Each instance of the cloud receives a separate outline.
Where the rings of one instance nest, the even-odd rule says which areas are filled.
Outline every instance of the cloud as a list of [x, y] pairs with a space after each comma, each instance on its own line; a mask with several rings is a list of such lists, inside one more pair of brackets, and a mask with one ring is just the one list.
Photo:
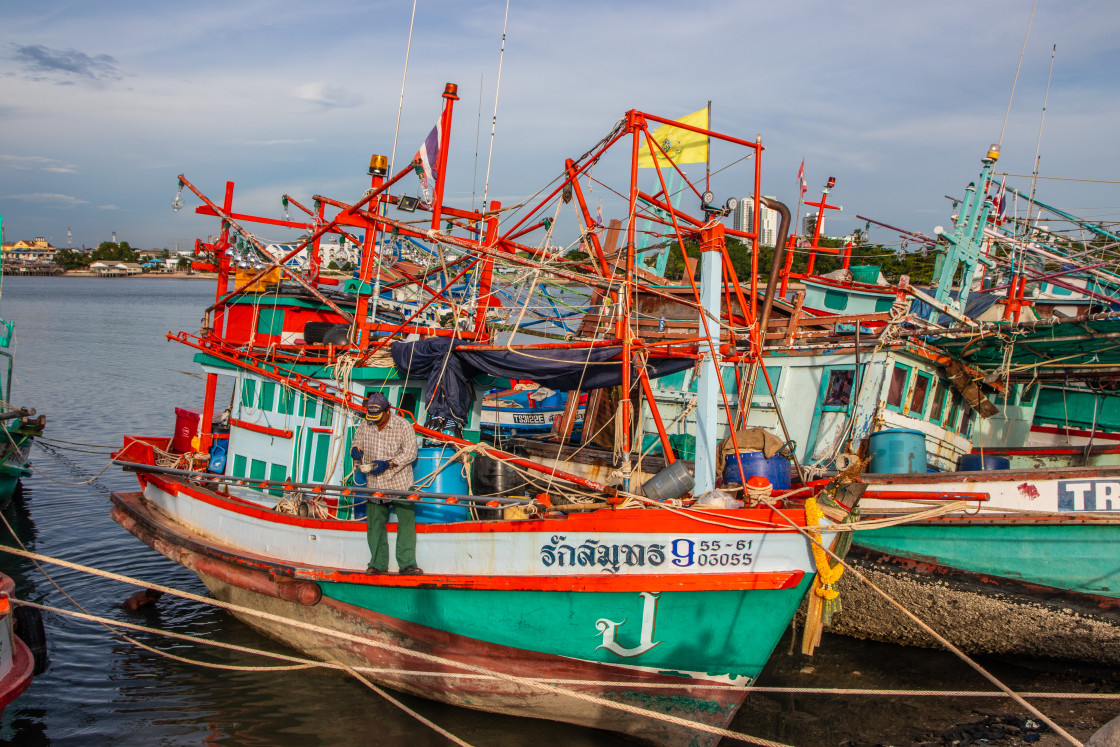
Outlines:
[[59, 207], [71, 207], [84, 204], [88, 204], [88, 201], [67, 195], [56, 193], [31, 193], [29, 194], [14, 194], [5, 196], [6, 199], [18, 200], [31, 203], [44, 204], [52, 204]]
[[114, 211], [120, 209], [117, 205], [107, 204], [105, 205], [98, 205], [96, 209], [105, 210], [110, 210]]
[[306, 83], [294, 89], [293, 95], [299, 99], [326, 109], [335, 108], [353, 108], [358, 106], [362, 103], [360, 97], [353, 94], [344, 87], [323, 82]]
[[53, 173], [78, 173], [77, 166], [64, 163], [55, 159], [39, 156], [19, 156], [8, 154], [0, 154], [0, 165], [7, 165], [13, 168], [23, 170], [32, 170], [36, 169]]
[[64, 76], [74, 76], [98, 81], [103, 80], [118, 80], [122, 77], [115, 65], [116, 61], [112, 56], [104, 54], [97, 55], [92, 57], [75, 49], [63, 50], [50, 49], [41, 45], [14, 46], [16, 51], [15, 58], [23, 63], [24, 69], [35, 75], [41, 73], [56, 74]]

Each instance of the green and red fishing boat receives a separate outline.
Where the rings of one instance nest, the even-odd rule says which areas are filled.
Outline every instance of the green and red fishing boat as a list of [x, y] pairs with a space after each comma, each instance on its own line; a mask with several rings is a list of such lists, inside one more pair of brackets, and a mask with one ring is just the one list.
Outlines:
[[[180, 183], [203, 201], [197, 212], [221, 219], [221, 234], [197, 245], [201, 265], [218, 273], [216, 294], [200, 333], [169, 333], [169, 338], [194, 347], [207, 384], [198, 401], [177, 410], [173, 435], [128, 437], [115, 459], [140, 477], [141, 492], [114, 494], [113, 518], [148, 545], [192, 570], [249, 625], [315, 657], [347, 664], [381, 685], [465, 707], [612, 729], [658, 744], [715, 744], [817, 577], [804, 498], [739, 508], [694, 507], [691, 496], [711, 489], [715, 476], [715, 418], [727, 395], [715, 371], [722, 356], [748, 357], [758, 351], [754, 278], [740, 282], [725, 257], [723, 216], [703, 182], [696, 184], [698, 211], [673, 207], [658, 168], [659, 189], [637, 189], [640, 152], [683, 177], [674, 140], [716, 142], [752, 156], [743, 178], [759, 188], [761, 144], [632, 110], [583, 158], [564, 162], [562, 179], [540, 199], [509, 215], [494, 201], [482, 213], [443, 203], [444, 183], [456, 87], [448, 83], [439, 124], [414, 162], [390, 175], [385, 156], [371, 159], [369, 190], [354, 204], [317, 196], [305, 220], [277, 220], [234, 211], [232, 182], [217, 203], [181, 175]], [[629, 222], [621, 250], [605, 250], [584, 193], [594, 166], [596, 185], [607, 179], [604, 155], [617, 143], [626, 150], [620, 194], [628, 196], [630, 213], [654, 220], [672, 243], [704, 240], [701, 280], [691, 293], [695, 331], [684, 340], [646, 342], [632, 301], [643, 274], [635, 265], [636, 219]], [[480, 442], [484, 393], [509, 388], [511, 379], [613, 402], [614, 454], [600, 450], [539, 460]], [[541, 277], [557, 278], [614, 316], [608, 332], [591, 339], [528, 343], [494, 320], [496, 287], [536, 288]], [[366, 395], [380, 391], [424, 440], [409, 491], [378, 491], [354, 484], [349, 440]], [[640, 406], [652, 401], [650, 380], [698, 366], [705, 394], [694, 478], [676, 455], [663, 423], [655, 426], [664, 468], [652, 476], [633, 460], [642, 444]], [[421, 575], [369, 574], [364, 517], [367, 500], [415, 500]], [[322, 245], [338, 237], [362, 247], [356, 276], [342, 283], [320, 275]], [[304, 235], [288, 256], [268, 255], [258, 225]], [[394, 249], [402, 239], [435, 247], [438, 262], [418, 270]], [[720, 305], [738, 296], [745, 343], [729, 340], [722, 327]], [[562, 209], [575, 213], [578, 255], [551, 242]], [[573, 393], [558, 427], [571, 429], [582, 396]], [[505, 321], [534, 317], [526, 308], [507, 310]], [[412, 197], [405, 179], [429, 178]], [[303, 252], [302, 270], [284, 263]]]

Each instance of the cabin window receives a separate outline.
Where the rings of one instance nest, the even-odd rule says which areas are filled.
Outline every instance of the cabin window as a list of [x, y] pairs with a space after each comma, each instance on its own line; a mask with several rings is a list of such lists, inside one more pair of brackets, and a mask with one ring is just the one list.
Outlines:
[[1059, 296], [1068, 296], [1072, 295], [1073, 291], [1068, 288], [1062, 287], [1054, 284], [1050, 291], [1052, 295]]
[[945, 421], [945, 427], [951, 430], [959, 415], [962, 402], [960, 394], [958, 392], [954, 391], [951, 396], [951, 406], [949, 410], [949, 413]]
[[241, 393], [240, 404], [244, 407], [254, 407], [256, 396], [256, 380], [252, 379], [243, 379], [241, 383]]
[[845, 407], [850, 403], [854, 381], [854, 370], [834, 370], [830, 372], [823, 402], [823, 406], [834, 406]]
[[909, 378], [910, 368], [900, 364], [895, 364], [892, 373], [888, 390], [886, 404], [888, 408], [900, 412], [902, 411], [902, 405]]
[[232, 473], [234, 477], [246, 477], [247, 459], [244, 455], [235, 455], [233, 461]]
[[829, 290], [825, 292], [824, 305], [827, 309], [841, 311], [846, 309], [848, 304], [848, 296], [846, 293]]
[[963, 405], [958, 431], [963, 435], [967, 437], [970, 429], [973, 410], [971, 406], [966, 401]]
[[942, 379], [939, 379], [935, 388], [929, 416], [929, 421], [940, 424], [942, 420], [948, 386], [948, 382]]
[[736, 366], [721, 367], [721, 376], [723, 387], [729, 399], [736, 397], [738, 392], [738, 388], [736, 376]]
[[325, 402], [324, 401], [320, 418], [320, 426], [325, 427], [332, 427], [334, 418], [334, 410], [333, 406]]
[[909, 414], [919, 418], [923, 417], [925, 410], [928, 392], [932, 378], [929, 374], [919, 372], [916, 376], [908, 410]]
[[260, 393], [258, 404], [258, 408], [263, 411], [272, 411], [275, 395], [276, 386], [275, 382], [261, 382]]
[[255, 459], [250, 460], [249, 476], [250, 480], [264, 480], [267, 469], [267, 463], [263, 461]]
[[684, 389], [685, 377], [689, 371], [685, 371], [681, 371], [661, 377], [656, 380], [660, 389]]
[[[760, 366], [756, 376], [753, 392], [754, 396], [762, 396], [769, 397], [770, 393], [765, 376]], [[784, 368], [779, 366], [767, 367], [765, 372], [769, 374], [770, 381], [776, 394], [779, 390], [779, 384]]]
[[306, 418], [311, 419], [315, 418], [317, 413], [317, 399], [307, 394], [304, 394], [301, 399], [301, 410], [300, 415]]
[[280, 391], [277, 412], [286, 415], [293, 415], [295, 408], [296, 394], [294, 390], [288, 387], [282, 387]]
[[284, 309], [265, 308], [261, 308], [258, 313], [257, 333], [264, 335], [281, 335], [283, 331]]
[[1027, 406], [1033, 404], [1035, 398], [1037, 394], [1039, 386], [1037, 383], [1032, 383], [1024, 386], [1019, 401], [1019, 406]]
[[417, 403], [418, 399], [417, 394], [413, 391], [407, 391], [402, 394], [399, 409], [408, 413], [415, 419], [417, 416]]
[[876, 313], [888, 312], [892, 307], [894, 302], [894, 298], [887, 297], [883, 298], [877, 299], [875, 304], [874, 311]]

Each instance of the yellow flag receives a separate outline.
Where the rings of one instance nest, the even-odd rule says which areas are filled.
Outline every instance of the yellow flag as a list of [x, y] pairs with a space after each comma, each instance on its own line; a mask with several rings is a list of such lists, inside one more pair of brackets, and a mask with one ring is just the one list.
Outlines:
[[[650, 133], [654, 141], [658, 143], [675, 163], [679, 164], [707, 162], [708, 158], [708, 136], [669, 125], [663, 125]], [[651, 155], [648, 145], [644, 142], [640, 144], [638, 155], [638, 168], [662, 167], [670, 165], [659, 151]], [[675, 121], [709, 130], [708, 109], [704, 108]], [[653, 162], [656, 154], [657, 163]]]

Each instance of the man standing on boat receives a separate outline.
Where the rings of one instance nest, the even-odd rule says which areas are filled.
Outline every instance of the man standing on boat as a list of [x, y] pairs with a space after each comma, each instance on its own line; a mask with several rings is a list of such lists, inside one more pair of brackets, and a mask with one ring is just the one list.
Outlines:
[[[376, 490], [408, 490], [413, 484], [412, 463], [417, 459], [417, 442], [412, 428], [405, 419], [391, 412], [388, 400], [382, 393], [374, 392], [366, 398], [364, 419], [355, 430], [351, 455], [355, 463], [356, 484], [364, 484]], [[371, 554], [367, 574], [386, 573], [389, 566], [387, 524], [391, 508], [395, 508], [398, 521], [395, 555], [401, 575], [419, 575], [423, 573], [416, 561], [415, 503], [402, 500], [390, 502], [371, 502], [367, 504], [367, 539]]]

